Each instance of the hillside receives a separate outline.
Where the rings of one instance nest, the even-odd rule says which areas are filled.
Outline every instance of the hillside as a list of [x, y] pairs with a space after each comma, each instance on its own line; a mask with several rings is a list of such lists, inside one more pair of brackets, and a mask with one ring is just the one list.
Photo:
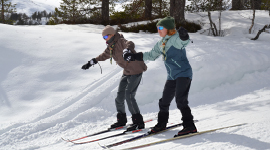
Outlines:
[[55, 7], [59, 7], [60, 5], [61, 0], [9, 0], [13, 3], [11, 4], [16, 4], [16, 7], [17, 13], [25, 13], [29, 16], [33, 14], [34, 12], [38, 11], [42, 11], [47, 10], [45, 11], [50, 12], [54, 11]]
[[[98, 142], [81, 145], [74, 145], [61, 140], [61, 137], [71, 139], [80, 137], [106, 129], [116, 120], [116, 113], [114, 103], [120, 78], [122, 74], [122, 69], [115, 62], [111, 65], [109, 61], [100, 62], [102, 73], [98, 65], [82, 71], [81, 66], [91, 59], [99, 55], [107, 47], [101, 35], [101, 31], [105, 26], [88, 24], [79, 25], [33, 26], [13, 26], [0, 24], [0, 135], [0, 149], [7, 150], [47, 150], [58, 149], [73, 150], [100, 149]], [[196, 124], [199, 131], [241, 123], [247, 123], [247, 125], [236, 127], [194, 137], [141, 149], [165, 150], [192, 149], [240, 149], [247, 150], [258, 149], [262, 150], [270, 149], [270, 108], [270, 34], [263, 32], [257, 41], [250, 40], [264, 24], [270, 24], [268, 12], [260, 11], [256, 12], [255, 31], [251, 34], [246, 33], [251, 21], [242, 17], [244, 15], [250, 16], [250, 11], [231, 11], [223, 13], [223, 22], [222, 26], [226, 31], [226, 37], [213, 37], [201, 34], [204, 30], [189, 35], [194, 42], [187, 46], [187, 56], [193, 69], [194, 74], [189, 99], [191, 108], [195, 119], [200, 120]], [[154, 61], [147, 61], [148, 70], [144, 74], [136, 96], [141, 112], [145, 119], [154, 118], [158, 111], [158, 100], [161, 96], [166, 78], [166, 72], [164, 63], [161, 58]], [[136, 51], [141, 52], [149, 51], [160, 38], [157, 34], [133, 33], [121, 33], [129, 40], [132, 40], [136, 45]], [[118, 146], [113, 149], [119, 149], [169, 138], [178, 132], [180, 128], [174, 130], [131, 143]], [[181, 115], [173, 99], [170, 109], [170, 123], [176, 123], [181, 122]], [[135, 134], [99, 141], [102, 145], [109, 144], [129, 138], [143, 133], [135, 133]], [[187, 19], [196, 21], [202, 19], [196, 14], [186, 14]], [[155, 125], [156, 121], [145, 124], [148, 127]], [[128, 121], [131, 122], [130, 114], [127, 110]], [[106, 136], [102, 135], [90, 139]]]

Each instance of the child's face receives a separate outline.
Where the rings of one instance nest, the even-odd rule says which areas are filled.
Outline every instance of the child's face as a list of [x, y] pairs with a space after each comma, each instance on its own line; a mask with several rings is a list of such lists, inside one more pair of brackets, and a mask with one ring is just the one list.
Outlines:
[[159, 26], [157, 27], [158, 31], [158, 32], [161, 37], [165, 37], [167, 34], [168, 29], [167, 31], [167, 29], [161, 26]]

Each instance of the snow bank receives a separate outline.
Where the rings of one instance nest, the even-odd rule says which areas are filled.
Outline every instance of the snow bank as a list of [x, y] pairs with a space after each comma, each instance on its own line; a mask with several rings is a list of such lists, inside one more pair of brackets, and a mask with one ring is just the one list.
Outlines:
[[[112, 66], [109, 61], [99, 62], [102, 68], [102, 74], [99, 66], [95, 65], [88, 70], [81, 70], [81, 66], [91, 59], [102, 53], [106, 45], [100, 33], [105, 26], [97, 25], [67, 25], [45, 26], [12, 26], [0, 24], [0, 106], [0, 147], [4, 149], [89, 149], [101, 149], [96, 143], [77, 146], [62, 141], [60, 137], [75, 138], [103, 130], [116, 121], [114, 104], [122, 69], [113, 62]], [[246, 34], [250, 23], [247, 19], [241, 17], [239, 13], [247, 13], [246, 11], [224, 12], [223, 18], [224, 22], [223, 26], [227, 31], [226, 37], [212, 37], [200, 34], [201, 32], [189, 34], [193, 41], [186, 49], [189, 60], [193, 69], [193, 79], [189, 97], [190, 103], [195, 119], [201, 120], [196, 124], [199, 131], [239, 123], [249, 123], [245, 126], [226, 130], [196, 137], [150, 147], [152, 149], [269, 149], [269, 131], [270, 77], [270, 34], [264, 32], [256, 42], [249, 39], [255, 37], [257, 29], [267, 23], [269, 19], [267, 12], [258, 11], [256, 18], [256, 28], [252, 35]], [[166, 79], [166, 71], [162, 59], [160, 58], [155, 61], [147, 61], [148, 70], [143, 74], [143, 79], [138, 89], [136, 97], [142, 113], [145, 119], [156, 117], [158, 110], [158, 100], [161, 96]], [[133, 41], [136, 45], [136, 51], [145, 52], [151, 50], [155, 43], [160, 39], [158, 34], [132, 33], [123, 33], [126, 38]], [[179, 129], [163, 134], [118, 147], [122, 148], [159, 140], [173, 136]], [[181, 115], [176, 108], [175, 102], [172, 102], [170, 110], [170, 123], [180, 122]], [[129, 135], [101, 141], [100, 144], [108, 144], [133, 136]], [[202, 19], [194, 14], [187, 14], [187, 19], [198, 20]], [[147, 126], [153, 126], [156, 122], [147, 123]], [[129, 123], [131, 120], [130, 115], [127, 111]]]

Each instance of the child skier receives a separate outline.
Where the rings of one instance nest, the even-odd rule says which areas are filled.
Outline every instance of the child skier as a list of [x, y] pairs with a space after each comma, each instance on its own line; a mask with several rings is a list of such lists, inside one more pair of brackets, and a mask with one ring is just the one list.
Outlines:
[[177, 34], [175, 27], [175, 22], [173, 17], [165, 17], [156, 24], [159, 34], [162, 39], [158, 41], [152, 50], [148, 52], [142, 53], [138, 53], [134, 54], [129, 52], [125, 50], [123, 56], [126, 61], [139, 60], [139, 61], [148, 60], [156, 60], [161, 54], [163, 57], [164, 63], [166, 67], [168, 75], [163, 92], [162, 98], [159, 101], [159, 105], [158, 122], [149, 133], [158, 132], [165, 129], [168, 121], [169, 115], [169, 107], [172, 100], [175, 96], [177, 107], [180, 111], [182, 115], [183, 129], [179, 131], [177, 136], [197, 132], [197, 130], [193, 120], [193, 116], [190, 108], [188, 105], [188, 95], [191, 83], [192, 77], [192, 69], [186, 56], [186, 52], [185, 48], [189, 42], [189, 36], [185, 28], [180, 27]]
[[127, 131], [133, 131], [131, 130], [141, 129], [145, 128], [144, 122], [135, 98], [136, 92], [139, 85], [142, 77], [142, 73], [147, 70], [147, 67], [143, 61], [136, 61], [128, 62], [124, 60], [122, 56], [124, 49], [132, 53], [137, 53], [134, 49], [135, 47], [134, 43], [125, 39], [122, 34], [117, 33], [114, 28], [108, 25], [102, 30], [102, 35], [107, 44], [107, 47], [104, 52], [95, 58], [94, 58], [89, 61], [81, 68], [85, 70], [94, 65], [99, 61], [104, 61], [110, 59], [111, 64], [113, 58], [118, 65], [124, 69], [119, 85], [117, 95], [115, 102], [117, 112], [117, 122], [111, 125], [111, 128], [115, 128], [126, 125], [127, 121], [125, 109], [125, 105], [124, 101], [126, 100], [129, 110], [132, 115], [133, 124], [127, 128]]

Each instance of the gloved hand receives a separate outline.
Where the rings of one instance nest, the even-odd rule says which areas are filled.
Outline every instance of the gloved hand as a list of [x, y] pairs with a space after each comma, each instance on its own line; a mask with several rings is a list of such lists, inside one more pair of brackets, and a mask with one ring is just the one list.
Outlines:
[[94, 58], [90, 60], [90, 64], [93, 65], [97, 64], [97, 60]]
[[124, 49], [123, 52], [123, 56], [124, 60], [129, 61], [135, 61], [134, 57], [133, 56], [133, 55], [129, 49]]
[[178, 31], [180, 39], [184, 41], [188, 40], [189, 39], [189, 35], [187, 30], [185, 28], [181, 27], [176, 31]]
[[97, 62], [95, 58], [94, 58], [89, 61], [87, 62], [89, 63], [87, 63], [80, 68], [84, 70], [85, 70], [90, 68], [91, 66], [96, 64]]
[[131, 51], [127, 49], [123, 50], [123, 56], [124, 60], [129, 61], [133, 61], [138, 60], [139, 61], [143, 61], [143, 53], [142, 52], [136, 53], [135, 54], [131, 53]]

